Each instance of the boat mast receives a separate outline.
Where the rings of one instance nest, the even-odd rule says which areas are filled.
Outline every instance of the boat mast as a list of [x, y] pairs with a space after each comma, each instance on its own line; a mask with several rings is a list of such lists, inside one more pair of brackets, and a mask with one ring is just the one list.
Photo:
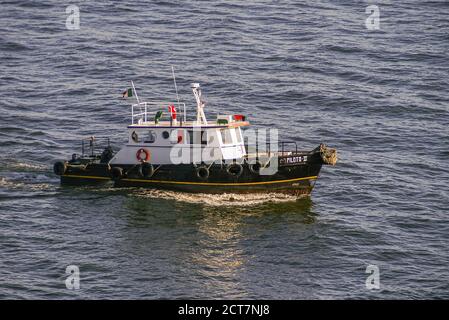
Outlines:
[[[174, 67], [173, 65], [171, 66], [172, 70], [172, 74], [175, 88], [178, 105], [177, 105], [179, 109], [180, 107], [180, 101], [177, 86], [175, 74]], [[186, 121], [186, 113], [185, 104], [184, 106], [184, 111], [183, 109], [184, 115], [184, 124]], [[181, 127], [182, 125], [182, 120], [181, 122]]]
[[206, 124], [207, 126], [207, 120], [204, 113], [204, 109], [205, 103], [202, 101], [201, 96], [202, 96], [201, 89], [199, 83], [192, 83], [191, 86], [194, 95], [197, 103], [197, 121], [196, 119], [197, 124]]
[[136, 101], [137, 99], [138, 104], [140, 104], [139, 98], [138, 97], [137, 92], [134, 85], [133, 81], [131, 80], [132, 87], [135, 95], [136, 97]]

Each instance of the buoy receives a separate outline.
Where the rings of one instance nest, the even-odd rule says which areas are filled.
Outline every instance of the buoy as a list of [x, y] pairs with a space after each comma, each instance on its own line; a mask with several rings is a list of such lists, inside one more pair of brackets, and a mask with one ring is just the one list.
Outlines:
[[143, 148], [142, 148], [137, 151], [136, 156], [137, 160], [141, 162], [148, 161], [150, 157], [150, 155], [149, 151]]

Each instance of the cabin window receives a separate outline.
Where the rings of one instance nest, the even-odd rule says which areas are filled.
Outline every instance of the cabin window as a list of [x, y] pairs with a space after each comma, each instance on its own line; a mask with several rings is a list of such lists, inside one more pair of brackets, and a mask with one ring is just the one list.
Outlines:
[[229, 129], [224, 129], [220, 130], [221, 135], [223, 144], [232, 144], [233, 142], [231, 133]]
[[154, 143], [156, 140], [156, 132], [154, 130], [150, 130], [149, 129], [148, 134], [144, 142], [147, 143]]
[[168, 131], [163, 131], [162, 136], [164, 139], [168, 139], [170, 135]]
[[189, 143], [192, 144], [196, 144], [207, 145], [207, 131], [203, 130], [199, 131], [195, 130], [190, 130], [188, 131], [189, 137]]
[[238, 143], [240, 144], [242, 141], [242, 136], [241, 131], [238, 127], [236, 130], [235, 128], [235, 131], [237, 142]]
[[140, 142], [139, 141], [138, 138], [138, 134], [135, 132], [137, 131], [133, 131], [131, 135], [131, 139], [136, 143]]
[[208, 135], [207, 131], [202, 131], [201, 136], [201, 144], [203, 145], [207, 145], [208, 141]]

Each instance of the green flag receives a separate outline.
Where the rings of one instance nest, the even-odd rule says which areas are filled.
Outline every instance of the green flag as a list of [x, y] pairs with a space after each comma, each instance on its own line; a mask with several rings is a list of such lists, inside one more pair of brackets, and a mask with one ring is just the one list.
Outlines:
[[128, 89], [123, 92], [123, 98], [132, 97], [133, 95], [133, 89], [131, 88]]

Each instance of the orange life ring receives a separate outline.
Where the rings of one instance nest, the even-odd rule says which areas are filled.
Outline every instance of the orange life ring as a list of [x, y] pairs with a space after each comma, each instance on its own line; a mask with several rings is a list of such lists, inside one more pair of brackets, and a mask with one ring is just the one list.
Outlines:
[[137, 151], [136, 156], [137, 160], [141, 162], [148, 161], [150, 157], [150, 153], [146, 149], [142, 148]]

